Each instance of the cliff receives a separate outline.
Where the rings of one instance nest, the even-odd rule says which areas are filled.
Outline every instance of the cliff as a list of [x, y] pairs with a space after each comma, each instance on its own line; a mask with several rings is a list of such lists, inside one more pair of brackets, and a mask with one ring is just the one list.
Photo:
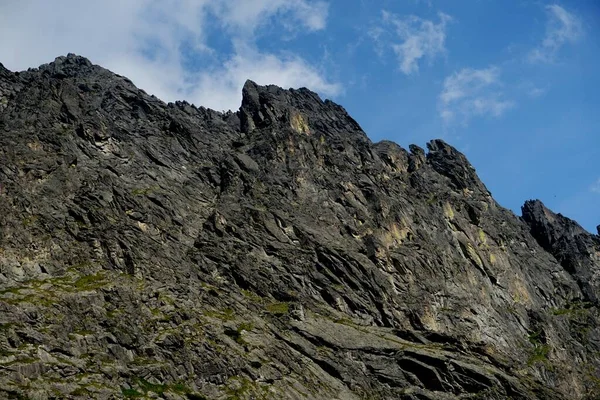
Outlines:
[[288, 90], [246, 82], [240, 111], [223, 113], [181, 102], [167, 104], [135, 87], [129, 80], [71, 54], [41, 67], [18, 73], [0, 69], [0, 397], [20, 399], [91, 398], [242, 399], [553, 399], [600, 398], [600, 337], [598, 305], [600, 278], [600, 238], [537, 201], [526, 201], [521, 218], [497, 204], [463, 154], [441, 140], [430, 141], [426, 150], [412, 144], [408, 151], [391, 142], [372, 143], [356, 121], [340, 106], [306, 89]]

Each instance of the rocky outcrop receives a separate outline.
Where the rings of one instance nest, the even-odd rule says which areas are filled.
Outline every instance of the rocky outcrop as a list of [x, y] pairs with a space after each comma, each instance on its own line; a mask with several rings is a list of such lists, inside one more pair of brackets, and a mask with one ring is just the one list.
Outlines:
[[583, 296], [581, 300], [593, 303], [597, 305], [600, 292], [600, 237], [590, 234], [575, 222], [560, 214], [556, 214], [546, 208], [540, 201], [527, 201], [522, 208], [523, 218], [530, 227], [531, 233], [545, 250], [552, 254], [561, 265], [574, 277], [581, 289]]
[[537, 202], [525, 203], [522, 219], [497, 204], [463, 154], [441, 140], [433, 140], [425, 150], [412, 144], [408, 152], [392, 142], [373, 143], [344, 109], [306, 89], [288, 90], [246, 82], [240, 111], [221, 113], [184, 102], [166, 104], [137, 88], [128, 80], [75, 55], [67, 55], [39, 68], [19, 73], [0, 70], [0, 161], [0, 397], [48, 399], [53, 398], [282, 399], [506, 399], [597, 398], [600, 392], [597, 292], [598, 238]]

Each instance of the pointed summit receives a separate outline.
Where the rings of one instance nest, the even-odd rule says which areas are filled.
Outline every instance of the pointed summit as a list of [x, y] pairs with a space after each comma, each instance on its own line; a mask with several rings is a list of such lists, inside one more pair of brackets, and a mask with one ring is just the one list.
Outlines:
[[242, 90], [242, 103], [241, 108], [251, 111], [253, 111], [259, 108], [260, 104], [258, 89], [258, 85], [254, 81], [250, 80], [246, 80]]
[[541, 246], [549, 250], [562, 240], [570, 240], [575, 237], [587, 233], [578, 223], [560, 214], [555, 213], [549, 209], [539, 200], [527, 200], [522, 207], [522, 214], [523, 218], [531, 228], [533, 235]]
[[84, 57], [72, 53], [68, 53], [67, 56], [59, 56], [52, 63], [41, 65], [38, 69], [49, 72], [53, 77], [58, 78], [74, 77], [82, 74], [91, 72], [95, 69], [100, 68], [91, 63], [91, 61]]
[[435, 139], [426, 144], [429, 151], [427, 158], [428, 163], [439, 173], [448, 177], [456, 188], [460, 190], [464, 189], [477, 190], [483, 193], [489, 193], [487, 189], [477, 175], [475, 169], [470, 163], [465, 156], [454, 147], [449, 145], [441, 139]]
[[600, 240], [586, 231], [576, 222], [560, 214], [555, 213], [547, 208], [540, 200], [528, 200], [522, 207], [522, 218], [529, 226], [531, 234], [539, 244], [543, 248], [554, 256], [568, 273], [574, 277], [580, 287], [586, 301], [596, 304], [600, 303], [599, 295], [600, 291], [600, 269], [596, 262], [596, 254], [600, 248]]
[[242, 90], [242, 103], [240, 109], [240, 114], [242, 122], [242, 130], [248, 132], [257, 129], [279, 126], [288, 126], [298, 132], [308, 134], [318, 133], [327, 136], [345, 136], [353, 132], [364, 140], [368, 140], [365, 133], [356, 121], [350, 117], [344, 108], [329, 100], [323, 101], [318, 94], [306, 88], [292, 89], [284, 89], [275, 85], [261, 86], [251, 80], [246, 80]]

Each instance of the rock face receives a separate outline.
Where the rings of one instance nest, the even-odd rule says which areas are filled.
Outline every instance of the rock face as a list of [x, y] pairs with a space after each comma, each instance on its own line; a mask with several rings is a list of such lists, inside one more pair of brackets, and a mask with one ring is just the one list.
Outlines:
[[598, 306], [600, 291], [600, 237], [591, 235], [575, 222], [559, 214], [558, 215], [549, 210], [539, 201], [527, 201], [522, 208], [523, 218], [530, 226], [531, 232], [542, 248], [552, 254], [568, 273], [572, 275], [580, 287], [582, 294], [582, 300]]
[[306, 89], [288, 90], [246, 82], [239, 112], [220, 113], [183, 102], [166, 104], [136, 88], [130, 81], [72, 54], [36, 69], [14, 74], [0, 65], [0, 397], [42, 399], [70, 398], [263, 399], [575, 399], [600, 397], [600, 337], [598, 305], [600, 258], [600, 237], [588, 233], [572, 221], [545, 208], [539, 201], [525, 203], [522, 219], [497, 204], [462, 153], [438, 139], [428, 143], [428, 151], [411, 144], [409, 152], [391, 142], [372, 143], [344, 109]]

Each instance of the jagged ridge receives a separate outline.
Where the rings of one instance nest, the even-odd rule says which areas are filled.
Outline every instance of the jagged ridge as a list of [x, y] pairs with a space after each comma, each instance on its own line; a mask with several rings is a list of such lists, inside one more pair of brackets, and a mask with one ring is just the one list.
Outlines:
[[73, 54], [36, 69], [15, 74], [0, 67], [0, 184], [0, 363], [6, 372], [0, 376], [0, 389], [6, 396], [44, 398], [109, 398], [159, 395], [166, 398], [340, 398], [456, 399], [461, 398], [596, 398], [598, 394], [598, 332], [597, 287], [599, 241], [570, 220], [547, 211], [540, 202], [526, 202], [522, 219], [497, 205], [463, 154], [439, 139], [428, 143], [428, 152], [412, 144], [408, 152], [392, 142], [371, 143], [358, 124], [339, 106], [306, 89], [288, 90], [246, 82], [239, 112], [221, 113], [181, 102], [166, 104], [136, 88], [127, 80]]

